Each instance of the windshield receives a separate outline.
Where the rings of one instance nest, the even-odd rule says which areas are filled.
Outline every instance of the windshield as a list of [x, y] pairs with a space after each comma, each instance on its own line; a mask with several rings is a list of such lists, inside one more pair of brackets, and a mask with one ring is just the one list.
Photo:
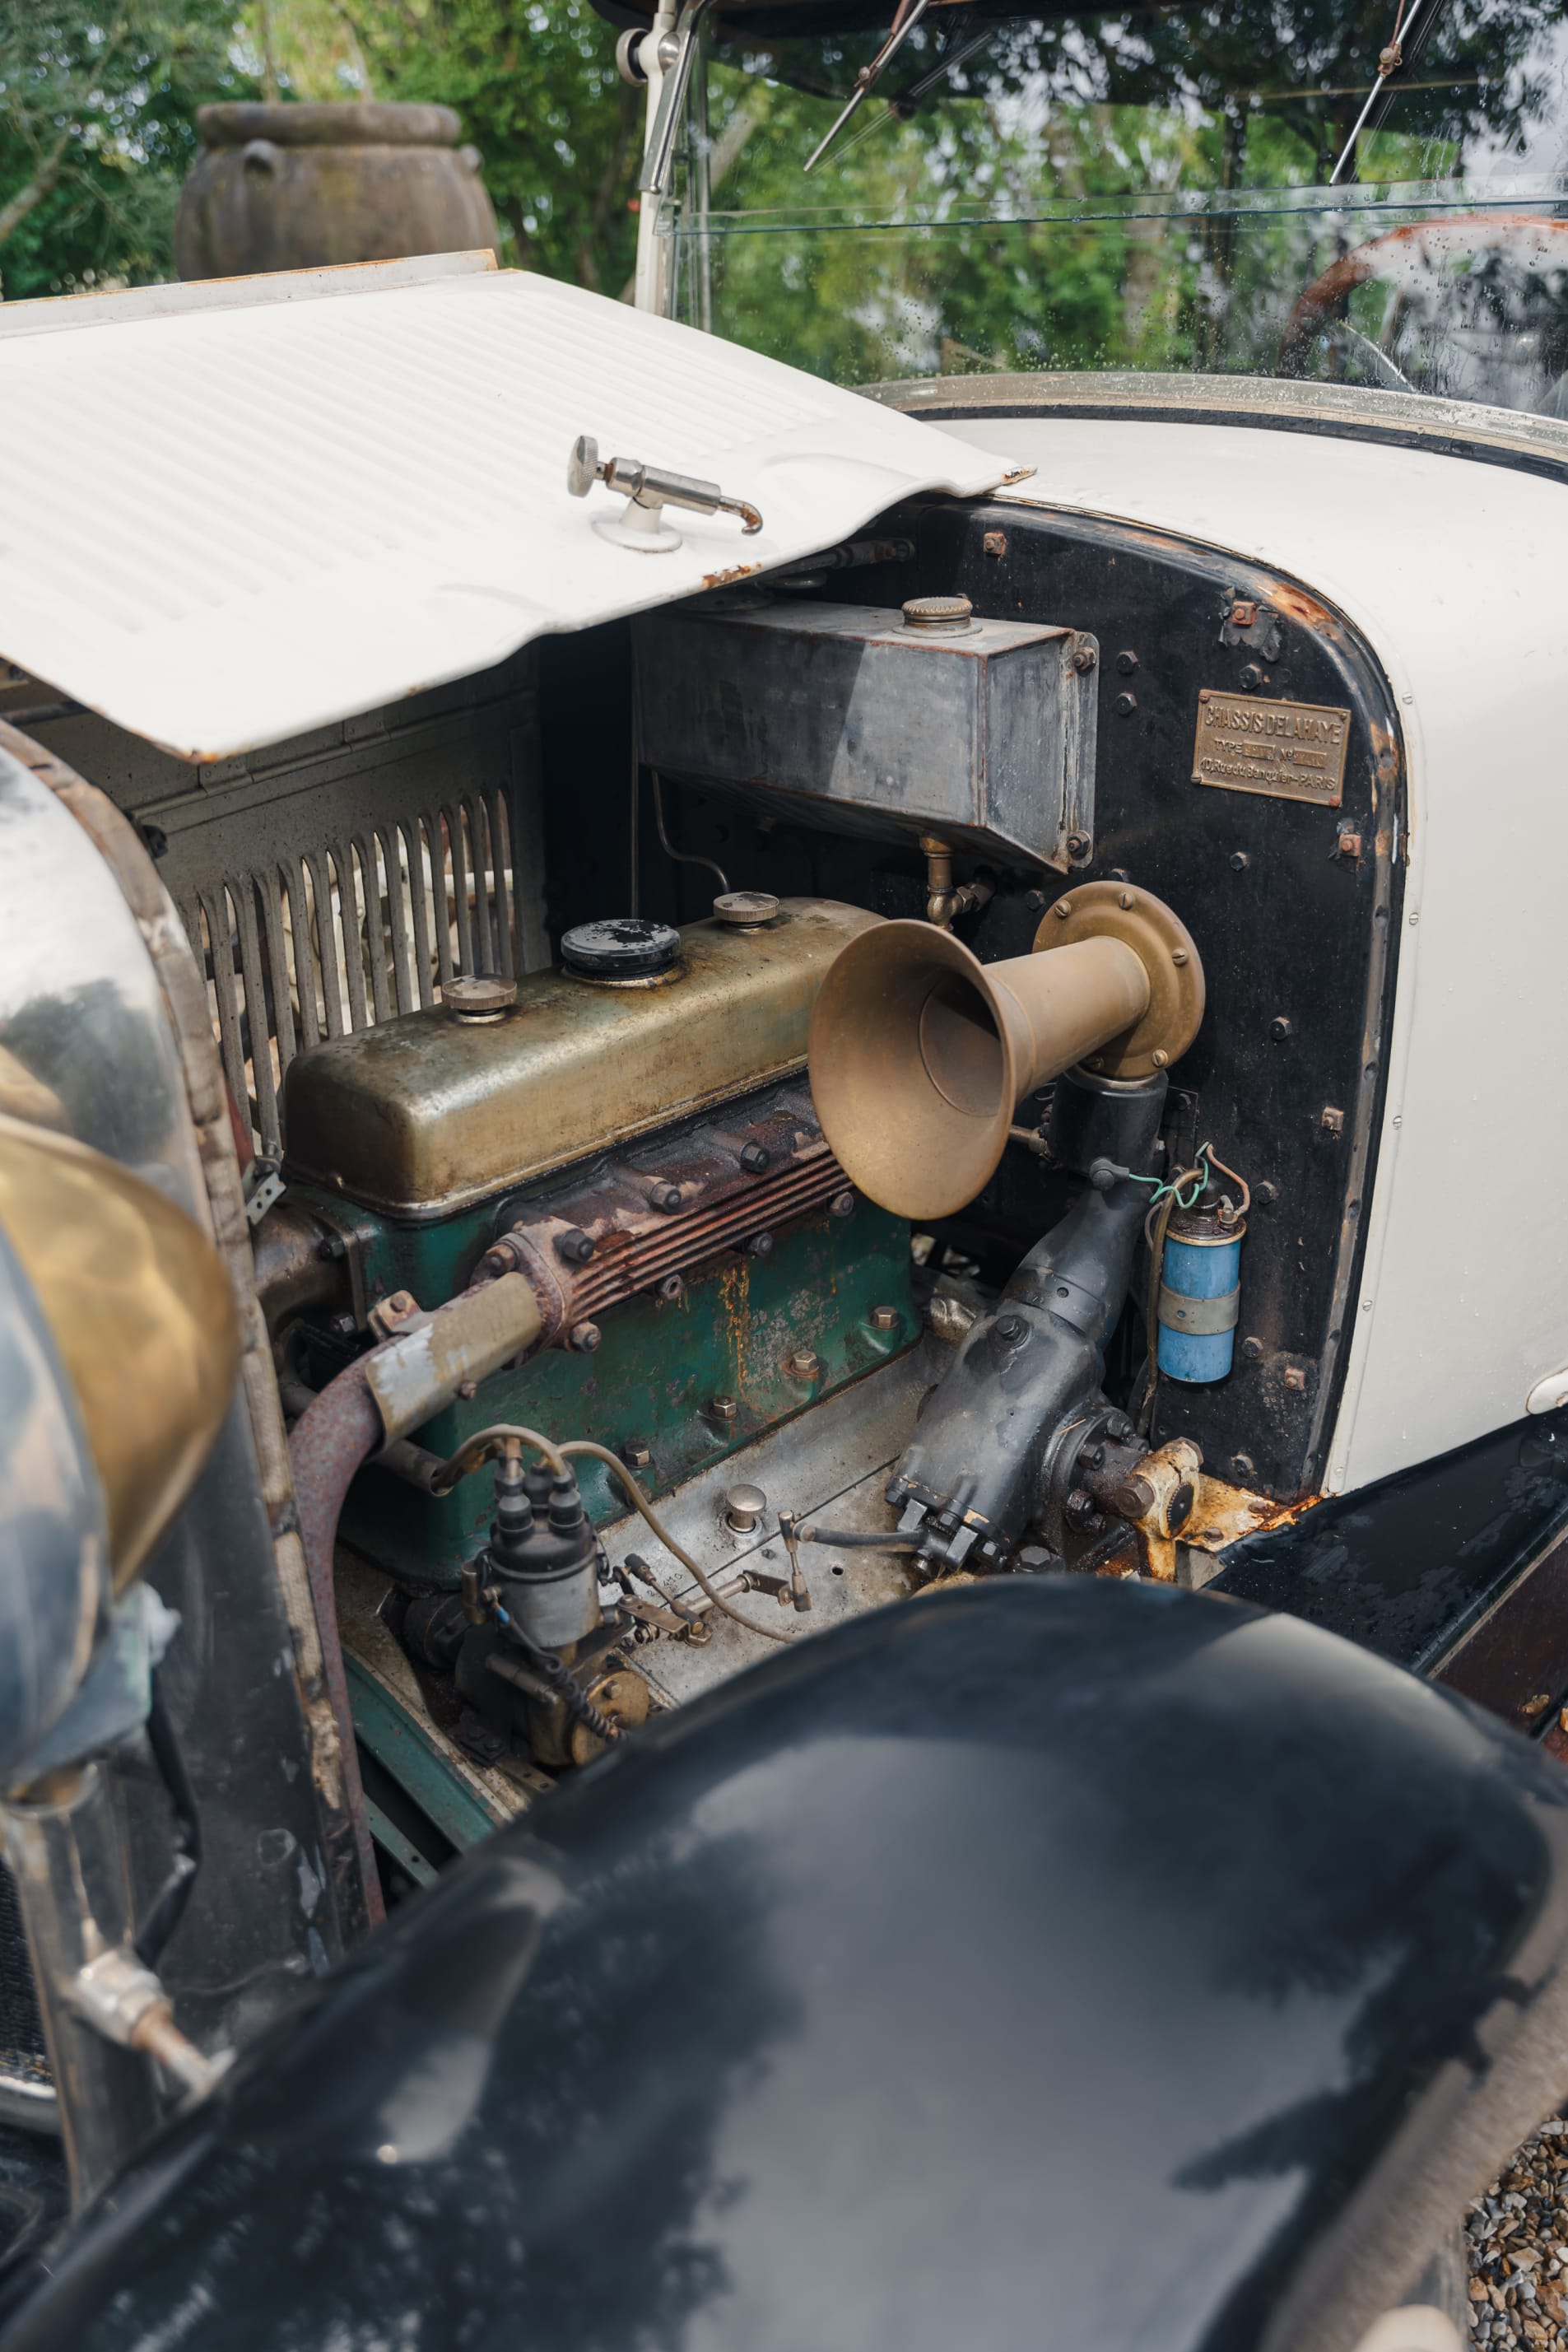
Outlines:
[[[715, 39], [695, 83], [680, 201], [671, 211], [677, 315], [841, 382], [998, 370], [1145, 369], [1305, 376], [1568, 415], [1568, 21], [1545, 0], [1257, 0], [997, 20], [979, 6], [929, 5], [819, 162], [805, 169], [887, 32], [771, 37], [767, 16], [747, 37]], [[1399, 60], [1367, 109], [1391, 46]]]

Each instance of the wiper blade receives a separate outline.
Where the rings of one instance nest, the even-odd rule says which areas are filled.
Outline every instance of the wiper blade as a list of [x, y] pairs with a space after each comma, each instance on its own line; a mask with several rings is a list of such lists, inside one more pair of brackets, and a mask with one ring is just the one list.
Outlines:
[[899, 7], [887, 38], [872, 60], [859, 71], [852, 95], [829, 130], [802, 168], [809, 174], [866, 98], [883, 72], [931, 5], [931, 0], [899, 0]]
[[1337, 186], [1354, 154], [1356, 142], [1390, 79], [1400, 68], [1404, 61], [1403, 45], [1424, 13], [1437, 5], [1437, 0], [1415, 0], [1407, 15], [1401, 0], [1391, 41], [1380, 54], [1377, 75], [1327, 183]]

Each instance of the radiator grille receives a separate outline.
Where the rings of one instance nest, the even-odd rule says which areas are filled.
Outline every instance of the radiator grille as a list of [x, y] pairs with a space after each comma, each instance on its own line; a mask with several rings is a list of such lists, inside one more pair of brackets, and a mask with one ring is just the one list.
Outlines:
[[223, 871], [183, 889], [171, 877], [185, 931], [204, 968], [228, 1080], [237, 1106], [250, 1100], [260, 1149], [270, 1155], [281, 1146], [277, 1095], [284, 1071], [298, 1050], [434, 1003], [437, 989], [457, 973], [518, 971], [511, 817], [505, 791], [496, 789], [431, 808], [390, 814], [374, 824], [292, 846], [269, 860]]
[[0, 1863], [0, 2075], [45, 2077], [47, 2073], [46, 2048], [14, 1881], [4, 1863]]

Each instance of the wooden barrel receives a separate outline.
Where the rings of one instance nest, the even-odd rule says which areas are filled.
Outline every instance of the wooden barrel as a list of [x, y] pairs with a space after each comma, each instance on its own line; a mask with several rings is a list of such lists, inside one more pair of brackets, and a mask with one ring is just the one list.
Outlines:
[[199, 279], [472, 249], [497, 245], [497, 226], [475, 148], [459, 145], [460, 118], [445, 106], [373, 101], [361, 103], [221, 103], [197, 110], [202, 151], [181, 192], [175, 230], [177, 265], [182, 279]]

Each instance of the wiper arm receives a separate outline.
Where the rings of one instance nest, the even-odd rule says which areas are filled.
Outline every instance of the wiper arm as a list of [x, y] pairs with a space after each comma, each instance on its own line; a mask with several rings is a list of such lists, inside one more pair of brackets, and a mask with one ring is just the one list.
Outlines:
[[1389, 80], [1400, 68], [1404, 61], [1403, 45], [1413, 30], [1419, 16], [1437, 5], [1437, 0], [1415, 0], [1406, 17], [1403, 0], [1400, 5], [1391, 42], [1380, 54], [1377, 75], [1329, 179], [1328, 185], [1337, 185], [1353, 155], [1359, 137]]
[[865, 123], [839, 151], [840, 161], [873, 134], [890, 118], [903, 121], [911, 119], [924, 99], [963, 62], [994, 39], [998, 26], [992, 22], [946, 51], [925, 73], [888, 100], [883, 112]]
[[930, 5], [930, 0], [901, 0], [888, 36], [882, 47], [857, 76], [852, 94], [802, 168], [809, 174], [865, 99], [886, 67], [904, 44]]

